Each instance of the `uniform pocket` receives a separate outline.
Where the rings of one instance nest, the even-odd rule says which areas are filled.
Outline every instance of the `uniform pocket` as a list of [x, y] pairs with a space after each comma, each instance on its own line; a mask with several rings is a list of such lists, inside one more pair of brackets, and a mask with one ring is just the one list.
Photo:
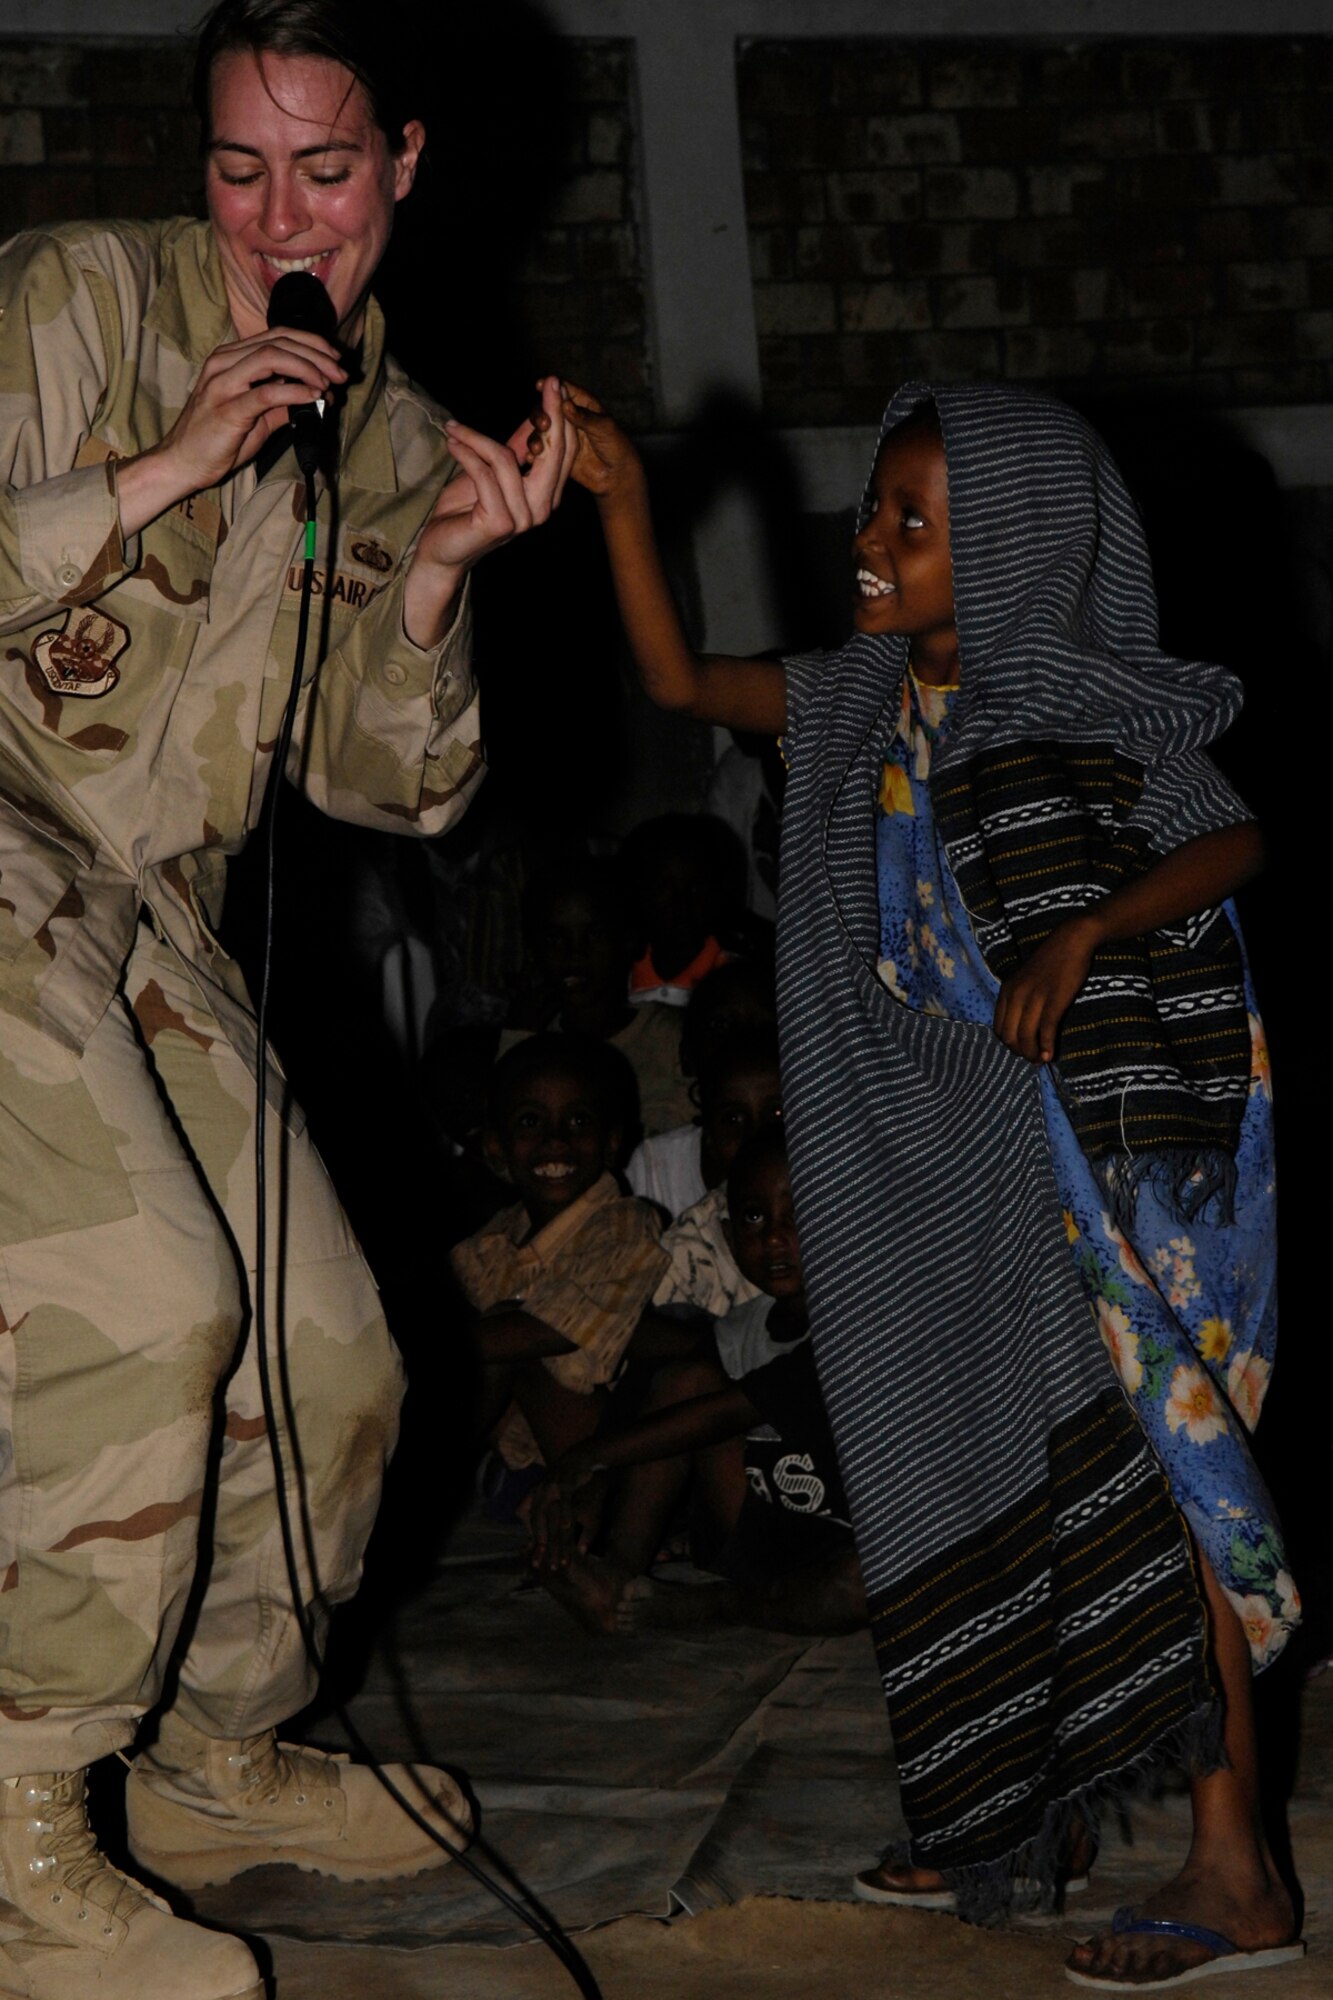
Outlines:
[[77, 913], [64, 907], [77, 896], [76, 877], [90, 866], [94, 857], [91, 845], [72, 828], [65, 827], [40, 799], [15, 794], [13, 790], [0, 795], [0, 960], [13, 961], [35, 938], [40, 944], [47, 922], [56, 914]]
[[133, 1215], [138, 1209], [130, 1178], [84, 1078], [80, 1057], [30, 1022], [7, 1011], [0, 1011], [0, 1244], [10, 1246]]

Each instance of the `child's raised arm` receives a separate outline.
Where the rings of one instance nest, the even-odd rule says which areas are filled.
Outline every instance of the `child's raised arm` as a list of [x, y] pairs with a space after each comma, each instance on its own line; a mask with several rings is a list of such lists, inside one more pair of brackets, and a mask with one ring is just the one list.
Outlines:
[[646, 478], [641, 458], [629, 438], [588, 392], [567, 383], [564, 413], [577, 432], [578, 445], [571, 476], [596, 497], [622, 620], [644, 690], [656, 704], [697, 719], [759, 734], [780, 735], [787, 725], [785, 679], [781, 665], [770, 659], [695, 654], [687, 644], [663, 569], [654, 533]]

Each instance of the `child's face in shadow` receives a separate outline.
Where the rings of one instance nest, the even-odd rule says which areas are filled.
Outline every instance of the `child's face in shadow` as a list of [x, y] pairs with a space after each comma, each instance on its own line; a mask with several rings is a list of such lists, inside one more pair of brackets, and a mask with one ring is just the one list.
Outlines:
[[765, 1159], [744, 1175], [739, 1185], [728, 1188], [728, 1235], [738, 1268], [749, 1281], [775, 1300], [799, 1301], [804, 1296], [800, 1249], [787, 1167], [780, 1158]]
[[641, 872], [638, 884], [639, 914], [656, 970], [666, 979], [688, 966], [717, 927], [721, 917], [716, 881], [695, 853], [659, 853], [652, 865]]
[[[776, 1031], [776, 1004], [745, 981], [748, 968], [730, 964], [708, 975], [687, 1009], [681, 1033], [681, 1065], [687, 1075], [695, 1076], [707, 1065], [711, 1052], [747, 1031]], [[719, 991], [727, 996], [721, 1004], [715, 1003], [714, 997]]]
[[614, 1156], [620, 1141], [600, 1105], [579, 1077], [553, 1071], [531, 1076], [519, 1085], [505, 1106], [498, 1128], [487, 1134], [487, 1151], [493, 1165], [502, 1164], [535, 1226], [552, 1219], [592, 1187]]
[[560, 989], [566, 1007], [613, 994], [623, 1000], [630, 955], [627, 942], [617, 936], [613, 922], [592, 896], [573, 890], [553, 895], [543, 913], [537, 948], [544, 973]]
[[942, 439], [926, 426], [910, 424], [906, 430], [891, 433], [879, 451], [872, 477], [872, 512], [852, 543], [856, 569], [853, 622], [856, 631], [867, 634], [898, 634], [926, 644], [915, 650], [930, 653], [930, 642], [957, 645], [949, 532], [947, 465]]
[[749, 1068], [739, 1066], [722, 1074], [703, 1104], [701, 1118], [705, 1178], [711, 1186], [725, 1178], [742, 1146], [753, 1137], [781, 1130], [782, 1110], [780, 1075], [772, 1065], [761, 1060]]

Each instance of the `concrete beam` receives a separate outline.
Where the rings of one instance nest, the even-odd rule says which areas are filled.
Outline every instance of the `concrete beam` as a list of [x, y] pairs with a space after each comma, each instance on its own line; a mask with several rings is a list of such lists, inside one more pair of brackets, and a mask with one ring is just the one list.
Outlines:
[[[668, 14], [689, 34], [782, 39], [860, 36], [1015, 38], [1025, 37], [1329, 34], [1328, 0], [1163, 0], [543, 0], [544, 13], [561, 33], [577, 36], [636, 37]], [[203, 0], [6, 0], [0, 37], [160, 37], [191, 33], [205, 9]]]
[[1280, 0], [1266, 9], [1260, 0], [542, 0], [547, 12], [566, 34], [634, 34], [638, 24], [665, 6], [698, 28], [719, 18], [733, 36], [769, 39], [837, 39], [848, 36], [925, 38], [947, 36], [1007, 40], [1030, 36], [1072, 37], [1330, 33], [1328, 0]]
[[[761, 378], [748, 247], [735, 70], [735, 37], [726, 5], [701, 12], [687, 5], [633, 6], [639, 163], [654, 397], [660, 423], [670, 430], [687, 425], [717, 396], [757, 411], [761, 401]], [[746, 496], [724, 488], [695, 528], [694, 551], [705, 621], [702, 644], [720, 652], [740, 649], [755, 631], [777, 623], [777, 606], [767, 603], [760, 525]]]

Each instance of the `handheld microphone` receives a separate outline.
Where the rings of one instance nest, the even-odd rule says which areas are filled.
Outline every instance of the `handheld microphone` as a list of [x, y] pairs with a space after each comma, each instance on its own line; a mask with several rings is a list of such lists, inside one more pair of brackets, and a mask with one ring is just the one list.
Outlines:
[[[291, 271], [280, 276], [270, 292], [267, 316], [268, 329], [285, 328], [316, 334], [336, 344], [337, 320], [333, 303], [324, 285], [309, 271]], [[319, 468], [323, 430], [324, 398], [288, 407], [297, 465], [308, 480]]]

